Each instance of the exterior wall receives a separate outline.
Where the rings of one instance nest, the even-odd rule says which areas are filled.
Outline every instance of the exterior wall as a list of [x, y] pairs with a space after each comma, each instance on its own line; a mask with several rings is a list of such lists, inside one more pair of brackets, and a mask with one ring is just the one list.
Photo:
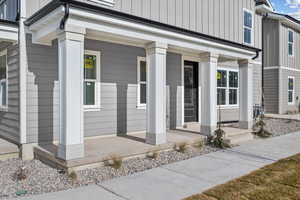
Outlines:
[[[157, 21], [179, 27], [229, 40], [234, 41], [239, 43], [243, 43], [243, 7], [254, 12], [255, 13], [255, 0], [197, 0], [119, 0], [115, 0], [115, 4], [112, 9], [138, 16]], [[260, 48], [261, 46], [261, 16], [254, 14], [254, 46]], [[27, 0], [28, 7], [27, 12], [29, 17], [30, 16], [51, 0]], [[79, 0], [77, 1], [92, 2], [88, 0]]]
[[295, 68], [300, 69], [300, 56], [298, 56], [300, 53], [300, 33], [297, 31], [293, 30], [294, 32], [294, 56], [289, 56], [288, 53], [288, 33], [289, 27], [286, 26], [281, 24], [279, 30], [280, 30], [279, 34], [280, 48], [280, 62], [279, 66], [283, 66], [291, 68]]
[[276, 20], [267, 19], [263, 21], [264, 25], [264, 49], [265, 47], [264, 56], [264, 61], [265, 67], [274, 66], [279, 66], [279, 33], [280, 25], [278, 21]]
[[[299, 111], [299, 107], [300, 99], [299, 100], [300, 94], [300, 71], [294, 71], [283, 69], [281, 69], [280, 78], [280, 86], [281, 84], [280, 93], [280, 103], [281, 107], [280, 108], [280, 112], [281, 114], [285, 114], [289, 111]], [[295, 77], [295, 101], [294, 99], [295, 103], [293, 105], [289, 105], [288, 102], [288, 76], [292, 76]]]
[[[85, 50], [101, 51], [101, 111], [88, 111], [84, 113], [84, 131], [85, 137], [118, 134], [129, 132], [145, 131], [146, 127], [146, 109], [137, 109], [137, 56], [145, 56], [145, 49], [141, 48], [91, 40], [85, 40]], [[32, 44], [30, 37], [27, 44], [28, 52], [28, 66], [29, 66], [27, 83], [28, 85], [28, 103], [27, 124], [28, 142], [37, 142], [42, 143], [58, 139], [59, 123], [58, 115], [59, 109], [58, 65], [57, 50], [57, 45], [55, 41], [51, 47]], [[174, 128], [181, 125], [182, 106], [181, 89], [181, 55], [168, 53], [167, 58], [167, 72], [168, 98], [168, 121], [169, 127]]]
[[8, 67], [7, 71], [8, 77], [8, 109], [5, 111], [0, 111], [0, 136], [13, 142], [18, 143], [20, 138], [19, 133], [19, 68], [18, 45], [14, 45], [7, 43], [2, 42], [0, 45], [0, 51], [7, 49], [7, 59]]
[[279, 70], [277, 69], [265, 69], [264, 72], [264, 88], [265, 104], [265, 108], [267, 113], [279, 113]]

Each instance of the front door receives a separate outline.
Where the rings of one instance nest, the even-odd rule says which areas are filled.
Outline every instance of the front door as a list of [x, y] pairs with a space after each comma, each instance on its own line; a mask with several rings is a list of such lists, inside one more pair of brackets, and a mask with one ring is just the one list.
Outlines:
[[198, 63], [196, 62], [185, 61], [184, 64], [184, 117], [185, 123], [188, 122], [198, 122]]

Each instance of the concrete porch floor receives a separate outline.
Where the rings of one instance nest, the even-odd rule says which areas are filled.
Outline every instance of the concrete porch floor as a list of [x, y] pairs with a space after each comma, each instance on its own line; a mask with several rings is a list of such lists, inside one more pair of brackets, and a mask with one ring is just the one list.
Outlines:
[[135, 157], [144, 157], [147, 153], [157, 149], [161, 151], [172, 149], [175, 143], [184, 142], [191, 144], [204, 139], [205, 137], [199, 134], [185, 131], [169, 130], [167, 133], [167, 143], [162, 145], [156, 146], [150, 145], [145, 143], [145, 133], [131, 134], [124, 136], [116, 136], [85, 139], [85, 157], [83, 158], [68, 161], [64, 161], [57, 158], [56, 159], [57, 145], [52, 144], [40, 145], [34, 149], [35, 157], [36, 158], [52, 166], [57, 168], [61, 168], [67, 170], [78, 170], [86, 168], [91, 168], [103, 166], [105, 161], [108, 160], [111, 155], [116, 155], [120, 156], [125, 159]]
[[0, 139], [0, 160], [4, 160], [12, 158], [18, 158], [19, 156], [19, 151], [18, 146], [3, 139]]

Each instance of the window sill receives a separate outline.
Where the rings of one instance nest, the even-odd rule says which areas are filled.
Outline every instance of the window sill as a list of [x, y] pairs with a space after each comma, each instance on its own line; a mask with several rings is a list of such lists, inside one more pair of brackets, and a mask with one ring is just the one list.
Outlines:
[[101, 111], [101, 107], [97, 107], [99, 106], [95, 107], [84, 107], [84, 112], [97, 112]]
[[146, 105], [137, 105], [136, 109], [137, 108], [139, 110], [146, 110]]
[[222, 106], [217, 106], [217, 110], [218, 109], [224, 110], [223, 109], [225, 110], [226, 109], [239, 109], [239, 105], [220, 105]]

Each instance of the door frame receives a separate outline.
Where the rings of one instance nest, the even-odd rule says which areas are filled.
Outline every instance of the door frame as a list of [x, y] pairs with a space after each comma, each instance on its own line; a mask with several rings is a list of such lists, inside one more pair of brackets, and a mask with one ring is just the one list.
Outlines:
[[198, 63], [198, 123], [201, 123], [201, 98], [202, 100], [201, 91], [201, 59], [198, 57], [188, 56], [182, 55], [181, 72], [182, 92], [181, 90], [182, 98], [182, 118], [181, 116], [182, 122], [181, 126], [182, 128], [185, 124], [185, 119], [184, 98], [184, 88], [185, 84], [184, 79], [184, 66], [185, 61], [196, 62]]

